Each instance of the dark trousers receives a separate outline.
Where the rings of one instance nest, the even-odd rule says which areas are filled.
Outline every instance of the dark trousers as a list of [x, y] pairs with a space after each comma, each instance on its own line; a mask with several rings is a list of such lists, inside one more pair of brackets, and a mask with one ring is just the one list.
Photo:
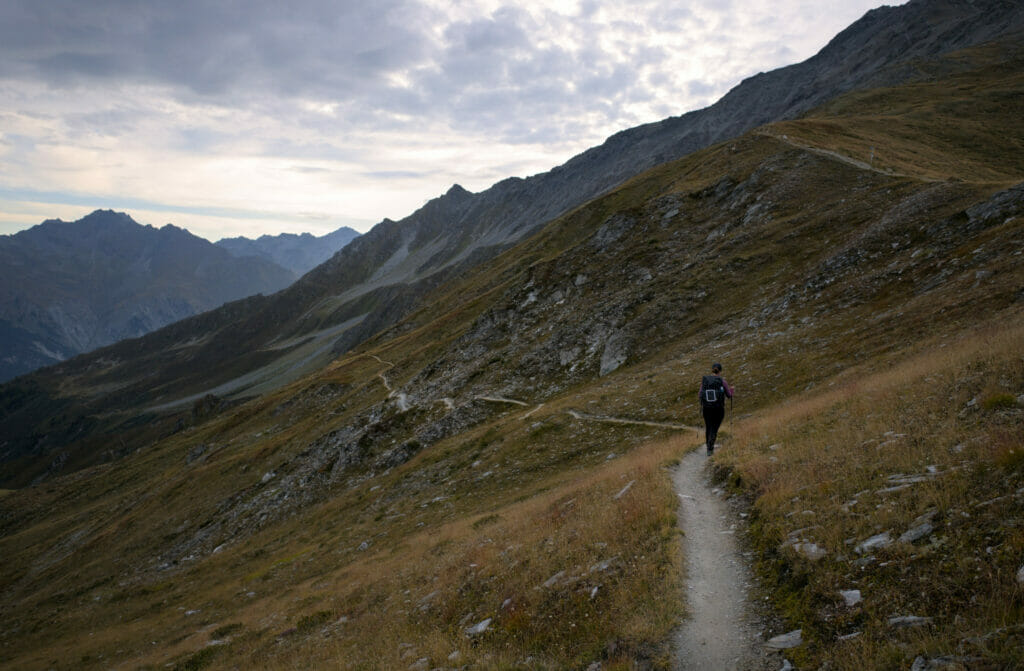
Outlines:
[[719, 428], [724, 418], [725, 411], [724, 406], [704, 406], [702, 409], [706, 430], [706, 445], [708, 453], [713, 452]]

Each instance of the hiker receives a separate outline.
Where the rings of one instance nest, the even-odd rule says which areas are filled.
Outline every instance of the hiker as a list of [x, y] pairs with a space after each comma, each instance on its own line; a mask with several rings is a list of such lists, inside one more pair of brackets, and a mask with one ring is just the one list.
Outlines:
[[706, 429], [706, 454], [709, 456], [713, 454], [717, 434], [725, 413], [725, 397], [732, 398], [734, 391], [721, 375], [722, 365], [716, 362], [711, 365], [712, 374], [703, 376], [699, 392], [699, 397]]

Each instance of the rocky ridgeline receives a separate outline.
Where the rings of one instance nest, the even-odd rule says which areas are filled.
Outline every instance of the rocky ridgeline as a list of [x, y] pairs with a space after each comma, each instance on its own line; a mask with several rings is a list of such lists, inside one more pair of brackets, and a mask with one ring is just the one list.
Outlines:
[[[541, 175], [504, 180], [476, 195], [457, 186], [401, 221], [384, 220], [279, 295], [226, 308], [115, 350], [110, 355], [119, 362], [117, 392], [83, 392], [91, 408], [64, 409], [69, 427], [91, 412], [125, 411], [126, 398], [143, 404], [153, 399], [153, 378], [159, 379], [163, 403], [177, 390], [203, 393], [237, 381], [268, 386], [280, 383], [267, 363], [272, 344], [337, 328], [332, 351], [341, 354], [406, 318], [429, 292], [541, 229], [550, 221], [646, 170], [768, 122], [793, 118], [819, 104], [858, 87], [897, 83], [925, 76], [917, 61], [1008, 34], [1024, 25], [1024, 10], [1016, 3], [986, 0], [967, 4], [916, 2], [873, 10], [806, 62], [748, 78], [712, 107], [618, 133], [602, 144]], [[635, 301], [614, 301], [585, 324], [584, 339], [562, 335], [547, 353], [538, 345], [533, 359], [523, 359], [524, 370], [546, 370], [556, 360], [559, 371], [552, 389], [593, 368], [608, 375], [645, 348], [648, 335], [628, 324], [629, 311], [644, 311], [644, 302], [656, 303], [670, 315], [691, 312], [708, 298], [708, 288], [691, 287], [675, 301], [659, 295], [666, 271], [680, 272], [686, 265], [657, 257], [638, 263], [615, 252], [639, 231], [651, 229], [651, 207], [642, 215], [627, 214], [604, 229], [607, 240], [595, 239], [596, 248], [609, 245], [600, 274], [627, 287], [644, 284]], [[775, 197], [757, 191], [760, 177], [781, 186], [777, 173], [779, 166], [768, 164], [746, 184], [719, 183], [704, 199], [727, 198], [735, 209], [702, 233], [708, 240], [690, 240], [672, 249], [693, 264], [708, 262], [698, 254], [703, 243], [722, 242], [777, 215]], [[528, 316], [525, 303], [533, 293], [536, 310], [565, 299], [562, 310], [584, 304], [578, 298], [603, 291], [593, 271], [576, 271], [555, 289], [542, 277], [492, 319]], [[90, 463], [89, 455], [62, 440], [40, 443], [25, 422], [0, 427], [9, 434], [12, 454], [72, 448], [77, 467]], [[94, 356], [64, 363], [60, 377], [79, 376], [78, 388], [106, 388]], [[52, 394], [59, 381], [42, 376], [33, 388], [37, 406], [58, 403]], [[834, 260], [839, 271], [862, 262], [856, 247]], [[807, 278], [806, 293], [827, 287], [829, 267], [821, 278]], [[788, 310], [787, 297], [775, 297], [775, 303], [760, 306], [770, 312]], [[515, 386], [532, 395], [547, 384], [516, 381]], [[39, 351], [23, 333], [11, 333], [10, 341]], [[311, 354], [300, 363], [310, 371], [322, 360]], [[39, 341], [39, 346], [63, 357], [52, 341]], [[768, 321], [767, 315], [748, 318], [754, 325]], [[787, 188], [799, 191], [801, 183], [795, 178]], [[659, 321], [651, 317], [649, 326], [657, 330]], [[612, 240], [623, 225], [621, 242]], [[669, 206], [656, 215], [663, 216], [675, 209]], [[184, 367], [182, 360], [201, 363]], [[40, 453], [39, 462], [52, 460]]]

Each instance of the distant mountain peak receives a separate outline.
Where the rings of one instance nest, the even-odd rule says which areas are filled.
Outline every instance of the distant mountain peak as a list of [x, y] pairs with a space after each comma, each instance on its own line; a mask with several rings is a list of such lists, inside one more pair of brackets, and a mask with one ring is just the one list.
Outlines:
[[264, 259], [242, 261], [232, 257], [227, 251], [169, 222], [161, 228], [136, 223], [128, 214], [111, 210], [97, 210], [74, 222], [53, 219], [0, 240], [0, 285], [6, 289], [0, 297], [0, 342], [5, 355], [0, 362], [0, 381], [128, 337], [137, 337], [175, 321], [257, 293], [271, 293], [289, 285], [295, 276], [285, 268]]
[[300, 234], [290, 233], [283, 233], [276, 235], [261, 235], [256, 240], [242, 236], [218, 240], [215, 244], [236, 257], [261, 257], [271, 261], [289, 270], [297, 276], [301, 276], [326, 260], [360, 234], [352, 228], [343, 226], [329, 233], [319, 236], [306, 232]]

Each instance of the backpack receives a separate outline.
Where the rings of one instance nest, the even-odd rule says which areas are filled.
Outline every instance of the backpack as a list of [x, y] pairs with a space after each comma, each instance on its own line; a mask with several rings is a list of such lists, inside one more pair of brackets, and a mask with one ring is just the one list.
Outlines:
[[714, 375], [703, 375], [700, 393], [700, 398], [702, 407], [713, 407], [724, 408], [725, 404], [726, 393], [724, 385], [721, 377]]

